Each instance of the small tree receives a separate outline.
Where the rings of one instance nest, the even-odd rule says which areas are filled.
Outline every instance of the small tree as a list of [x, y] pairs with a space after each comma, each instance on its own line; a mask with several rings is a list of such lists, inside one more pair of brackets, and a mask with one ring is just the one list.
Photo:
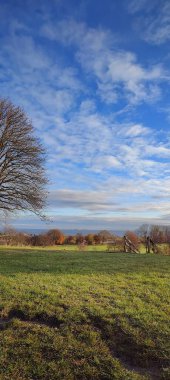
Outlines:
[[49, 245], [62, 245], [64, 242], [65, 238], [63, 234], [60, 230], [56, 229], [52, 229], [48, 231], [46, 235], [47, 240]]
[[162, 230], [160, 226], [156, 225], [152, 226], [150, 234], [152, 239], [154, 242], [154, 243], [158, 244], [156, 243], [164, 243], [166, 239], [165, 238], [165, 234], [163, 230]]
[[84, 241], [85, 240], [83, 235], [81, 233], [77, 233], [76, 236], [76, 244], [82, 244]]
[[100, 234], [94, 234], [94, 243], [96, 244], [100, 244], [101, 239], [99, 235]]
[[0, 210], [10, 212], [17, 210], [30, 210], [39, 215], [44, 205], [45, 197], [44, 186], [46, 183], [44, 168], [44, 151], [38, 139], [33, 134], [33, 128], [31, 123], [23, 111], [20, 107], [15, 107], [12, 103], [7, 100], [0, 100]]
[[76, 236], [74, 235], [70, 235], [66, 237], [65, 240], [65, 244], [76, 244]]
[[92, 233], [90, 233], [86, 235], [85, 238], [86, 241], [88, 245], [93, 245], [94, 243], [94, 234]]
[[103, 230], [98, 233], [98, 234], [100, 241], [100, 243], [103, 243], [109, 239], [113, 238], [112, 237], [112, 235], [109, 231], [105, 230]]

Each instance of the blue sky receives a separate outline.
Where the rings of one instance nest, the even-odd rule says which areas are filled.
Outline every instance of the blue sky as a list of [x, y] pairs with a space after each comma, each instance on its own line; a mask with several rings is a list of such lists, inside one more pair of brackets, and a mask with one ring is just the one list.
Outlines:
[[46, 213], [51, 220], [48, 225], [44, 224], [31, 214], [15, 215], [10, 217], [10, 223], [19, 228], [51, 228], [124, 229], [133, 229], [144, 223], [165, 224], [170, 223], [170, 94], [170, 44], [170, 2], [166, 0], [82, 0], [24, 0], [0, 0], [0, 78], [1, 96], [10, 98], [12, 102], [23, 107], [31, 119], [34, 126], [36, 135], [40, 138], [47, 151], [47, 170], [49, 181], [49, 195]]

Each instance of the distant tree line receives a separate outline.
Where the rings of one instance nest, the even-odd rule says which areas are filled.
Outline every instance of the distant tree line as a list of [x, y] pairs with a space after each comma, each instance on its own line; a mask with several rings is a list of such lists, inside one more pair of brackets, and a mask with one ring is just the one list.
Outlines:
[[[124, 249], [124, 242], [123, 237], [118, 236], [106, 230], [103, 230], [97, 233], [90, 233], [86, 234], [78, 233], [75, 235], [64, 235], [64, 233], [58, 229], [52, 229], [46, 232], [39, 234], [28, 234], [21, 232], [19, 232], [12, 228], [6, 227], [4, 231], [0, 233], [0, 244], [3, 245], [19, 246], [42, 247], [64, 245], [76, 245], [81, 251], [86, 249], [87, 245], [96, 245], [105, 244], [107, 250], [112, 252], [117, 251], [122, 252]], [[137, 251], [140, 251], [140, 245], [143, 244], [146, 248], [146, 242], [148, 234], [155, 244], [159, 245], [159, 253], [166, 254], [170, 255], [170, 227], [151, 226], [148, 231], [148, 225], [142, 225], [136, 232], [130, 231], [126, 231], [125, 235], [130, 240]]]
[[28, 234], [21, 232], [19, 232], [12, 228], [6, 228], [5, 232], [0, 233], [0, 244], [17, 245], [43, 246], [58, 245], [68, 244], [71, 245], [87, 245], [106, 244], [113, 241], [118, 238], [118, 237], [109, 232], [110, 231], [103, 230], [98, 233], [89, 233], [85, 235], [78, 233], [74, 235], [64, 235], [64, 233], [58, 229], [52, 229], [44, 233], [38, 234]]
[[[65, 235], [61, 230], [57, 229], [50, 229], [49, 231], [39, 234], [27, 234], [8, 227], [4, 231], [0, 233], [0, 244], [13, 245], [18, 245], [39, 246], [46, 247], [44, 246], [67, 245], [77, 245], [81, 247], [88, 245], [92, 245], [105, 244], [112, 248], [115, 246], [121, 246], [122, 242], [122, 238], [106, 230], [103, 230], [97, 233], [90, 233], [86, 234], [78, 233], [74, 235]], [[149, 230], [149, 234], [152, 240], [157, 244], [170, 244], [170, 228], [166, 227], [155, 226], [151, 226]], [[146, 225], [142, 225], [136, 233], [132, 231], [127, 231], [126, 235], [134, 245], [137, 249], [142, 242], [145, 245], [148, 232], [148, 228]]]

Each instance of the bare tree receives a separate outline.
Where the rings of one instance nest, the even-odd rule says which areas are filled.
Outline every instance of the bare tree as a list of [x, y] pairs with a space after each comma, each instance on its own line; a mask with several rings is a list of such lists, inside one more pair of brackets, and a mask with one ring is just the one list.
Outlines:
[[39, 215], [45, 203], [46, 194], [44, 190], [44, 187], [47, 181], [46, 180], [44, 168], [44, 161], [45, 157], [44, 150], [38, 139], [33, 135], [33, 127], [23, 110], [19, 107], [15, 107], [9, 100], [0, 99], [0, 211], [10, 212], [17, 210], [29, 210]]

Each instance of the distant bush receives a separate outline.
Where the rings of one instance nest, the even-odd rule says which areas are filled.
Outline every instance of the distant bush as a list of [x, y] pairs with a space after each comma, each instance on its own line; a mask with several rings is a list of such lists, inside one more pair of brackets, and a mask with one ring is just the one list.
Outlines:
[[157, 253], [161, 255], [168, 256], [170, 256], [170, 244], [165, 244], [158, 247], [158, 252]]

